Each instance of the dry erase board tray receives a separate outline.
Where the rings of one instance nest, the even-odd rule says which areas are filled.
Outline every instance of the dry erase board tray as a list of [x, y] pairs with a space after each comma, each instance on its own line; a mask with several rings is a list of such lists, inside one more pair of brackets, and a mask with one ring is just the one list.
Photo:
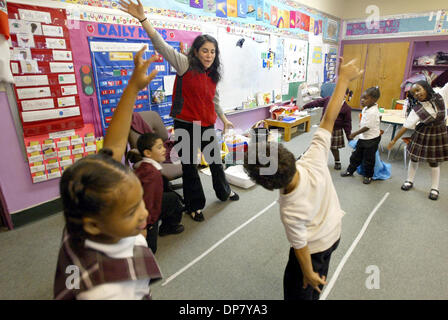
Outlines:
[[[240, 113], [245, 112], [262, 109], [263, 108], [270, 107], [276, 105], [282, 105], [291, 101], [289, 100], [287, 101], [280, 102], [268, 104], [267, 105], [259, 106], [252, 108], [246, 109], [242, 109], [232, 110], [228, 112], [225, 112], [225, 115], [231, 115]], [[295, 102], [295, 98], [293, 101]]]

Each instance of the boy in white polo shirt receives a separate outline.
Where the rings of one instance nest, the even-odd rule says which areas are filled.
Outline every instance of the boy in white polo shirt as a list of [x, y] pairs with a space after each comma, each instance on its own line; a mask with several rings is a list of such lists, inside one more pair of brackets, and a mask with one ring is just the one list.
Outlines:
[[[257, 154], [255, 158], [252, 153], [255, 147], [249, 145], [249, 151], [245, 158], [244, 168], [250, 177], [258, 184], [269, 190], [279, 189], [280, 216], [285, 228], [286, 235], [291, 245], [289, 259], [284, 276], [284, 300], [317, 300], [325, 282], [331, 255], [338, 245], [341, 232], [341, 219], [344, 213], [340, 206], [327, 163], [334, 123], [340, 111], [348, 83], [362, 74], [354, 60], [342, 66], [342, 58], [337, 84], [319, 128], [314, 135], [310, 147], [297, 162], [294, 155], [280, 144], [270, 143], [257, 143], [256, 148]], [[264, 174], [266, 168], [271, 168], [277, 166], [276, 172], [271, 174]], [[278, 150], [278, 158], [270, 153]]]
[[353, 176], [353, 174], [359, 165], [363, 164], [365, 175], [363, 181], [364, 184], [370, 184], [374, 175], [375, 155], [381, 139], [380, 130], [380, 115], [377, 103], [380, 96], [380, 91], [378, 86], [369, 88], [362, 94], [360, 102], [363, 107], [359, 130], [354, 132], [349, 136], [349, 140], [353, 139], [359, 134], [359, 139], [357, 143], [356, 148], [353, 152], [350, 158], [350, 163], [346, 171], [340, 174], [342, 177]]

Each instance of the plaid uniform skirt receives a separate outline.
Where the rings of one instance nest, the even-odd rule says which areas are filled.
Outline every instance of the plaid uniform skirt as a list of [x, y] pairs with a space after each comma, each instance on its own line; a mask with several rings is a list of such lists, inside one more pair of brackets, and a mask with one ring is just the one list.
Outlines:
[[448, 161], [448, 138], [447, 127], [444, 125], [432, 126], [421, 124], [419, 124], [416, 129], [411, 138], [411, 140], [407, 148], [408, 153], [411, 160], [416, 161], [441, 162]]
[[343, 148], [345, 147], [345, 143], [344, 138], [343, 129], [334, 129], [332, 133], [331, 140], [331, 149], [338, 149]]

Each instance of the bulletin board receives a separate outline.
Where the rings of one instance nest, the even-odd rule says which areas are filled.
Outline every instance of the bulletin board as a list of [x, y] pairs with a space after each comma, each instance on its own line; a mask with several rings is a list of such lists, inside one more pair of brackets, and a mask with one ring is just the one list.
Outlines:
[[19, 113], [25, 137], [82, 127], [84, 123], [79, 105], [79, 101], [71, 47], [68, 28], [66, 26], [66, 15], [65, 10], [51, 8], [8, 3], [8, 14], [11, 37], [11, 68], [15, 82], [14, 89]]
[[[107, 39], [95, 37], [91, 37], [89, 41], [92, 60], [93, 71], [96, 84], [100, 117], [104, 135], [110, 123], [114, 111], [132, 74], [134, 68], [134, 64], [133, 60], [136, 52], [141, 49], [145, 43], [148, 47], [143, 56], [143, 59], [147, 59], [156, 54], [151, 42], [147, 40], [121, 39]], [[138, 112], [151, 110], [159, 113], [166, 126], [173, 124], [173, 120], [169, 115], [172, 99], [173, 88], [176, 71], [161, 55], [159, 60], [151, 64], [148, 73], [155, 69], [159, 71], [156, 78], [144, 89], [139, 92], [134, 106], [134, 111]], [[168, 42], [175, 50], [180, 51], [180, 42]]]
[[24, 138], [29, 165], [29, 167], [33, 183], [41, 182], [61, 177], [64, 170], [78, 160], [86, 156], [97, 152], [97, 148], [96, 139], [94, 133], [94, 129], [92, 124], [88, 124], [81, 128], [52, 133]]

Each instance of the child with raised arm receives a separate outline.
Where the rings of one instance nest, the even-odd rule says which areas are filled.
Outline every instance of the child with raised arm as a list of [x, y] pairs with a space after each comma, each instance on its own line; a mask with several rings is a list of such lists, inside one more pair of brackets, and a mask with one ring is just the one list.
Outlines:
[[[286, 235], [291, 245], [288, 262], [284, 275], [284, 300], [317, 300], [326, 281], [331, 254], [338, 246], [341, 233], [341, 220], [344, 213], [340, 206], [327, 163], [334, 123], [340, 111], [348, 83], [362, 74], [354, 60], [342, 66], [342, 58], [337, 84], [321, 122], [320, 127], [315, 133], [309, 148], [297, 162], [294, 155], [280, 144], [270, 143], [260, 143], [255, 146], [251, 145], [245, 159], [244, 167], [249, 176], [258, 184], [269, 190], [279, 189], [280, 216], [286, 231]], [[278, 167], [274, 174], [265, 174], [265, 169], [270, 167]], [[256, 157], [252, 156], [254, 151], [257, 151]]]
[[142, 197], [143, 191], [139, 180], [132, 171], [121, 163], [128, 137], [133, 109], [138, 92], [145, 88], [156, 75], [155, 71], [148, 76], [147, 70], [156, 57], [144, 61], [142, 57], [146, 46], [136, 54], [134, 59], [135, 69], [115, 111], [105, 137], [104, 147], [98, 154], [81, 159], [64, 171], [60, 183], [60, 191], [66, 223], [58, 259], [54, 285], [54, 299], [98, 300], [109, 299], [151, 299], [149, 283], [161, 278], [161, 273], [156, 261], [142, 234], [146, 227], [148, 214]]

